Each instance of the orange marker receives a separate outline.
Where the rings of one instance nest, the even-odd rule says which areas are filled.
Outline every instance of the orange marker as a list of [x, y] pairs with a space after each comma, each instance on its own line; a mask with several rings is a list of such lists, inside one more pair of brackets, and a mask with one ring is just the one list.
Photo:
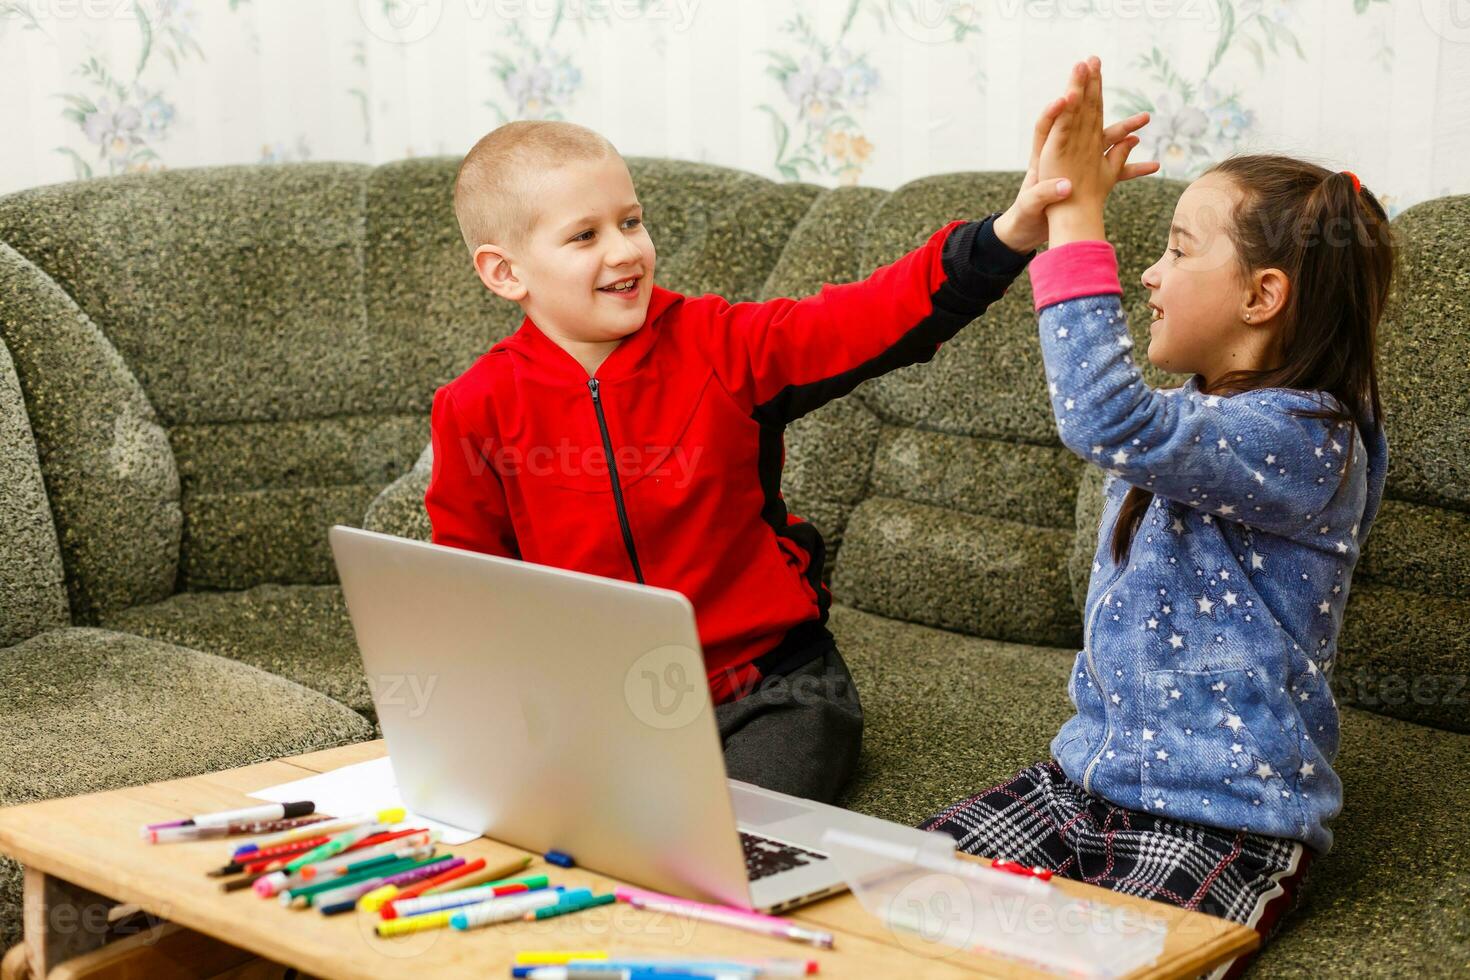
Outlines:
[[393, 900], [385, 904], [383, 911], [385, 918], [392, 918], [392, 914], [386, 914], [387, 908], [397, 901], [416, 897], [422, 894], [430, 888], [453, 880], [475, 872], [485, 867], [486, 861], [483, 857], [454, 868], [404, 889], [400, 890]]

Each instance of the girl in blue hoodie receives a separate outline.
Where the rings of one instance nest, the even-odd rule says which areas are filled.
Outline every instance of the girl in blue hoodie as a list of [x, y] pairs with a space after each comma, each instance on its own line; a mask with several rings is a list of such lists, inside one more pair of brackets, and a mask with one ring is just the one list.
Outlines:
[[[1050, 247], [1029, 266], [1050, 398], [1063, 445], [1106, 471], [1101, 525], [1085, 609], [1083, 646], [1069, 675], [1068, 694], [1077, 710], [1051, 742], [1051, 758], [936, 814], [921, 826], [955, 836], [959, 850], [1051, 869], [1053, 873], [1244, 923], [1267, 939], [1296, 904], [1309, 862], [1328, 851], [1343, 794], [1332, 765], [1338, 750], [1338, 711], [1329, 683], [1353, 570], [1379, 507], [1387, 465], [1375, 365], [1375, 333], [1393, 279], [1394, 251], [1386, 211], [1354, 175], [1276, 155], [1227, 158], [1189, 185], [1176, 206], [1166, 252], [1142, 276], [1152, 314], [1147, 358], [1163, 370], [1191, 375], [1182, 387], [1155, 391], [1141, 378], [1122, 307], [1116, 257], [1104, 234], [1103, 205], [1137, 140], [1103, 146], [1100, 65], [1095, 58], [1074, 67], [1066, 102], [1047, 135], [1038, 176], [1071, 180], [1071, 195], [1047, 208]], [[1241, 956], [1212, 975], [1237, 976], [1250, 959]]]

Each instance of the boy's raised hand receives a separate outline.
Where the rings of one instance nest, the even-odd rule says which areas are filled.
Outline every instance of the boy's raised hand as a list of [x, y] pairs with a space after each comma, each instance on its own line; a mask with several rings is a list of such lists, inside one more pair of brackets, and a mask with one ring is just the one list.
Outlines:
[[[1044, 108], [1034, 127], [1031, 155], [1025, 177], [1014, 202], [996, 221], [994, 229], [1000, 240], [1015, 252], [1026, 253], [1048, 242], [1047, 208], [1077, 197], [1076, 180], [1070, 172], [1047, 173], [1042, 177], [1045, 165], [1042, 161], [1043, 151], [1059, 117], [1069, 109], [1074, 112], [1084, 90], [1078, 79], [1086, 79], [1074, 68], [1072, 83], [1066, 95], [1054, 100]], [[1106, 147], [1109, 155], [1121, 152], [1123, 156], [1140, 141], [1133, 133], [1145, 126], [1150, 118], [1148, 112], [1141, 112], [1104, 129], [1101, 124], [1100, 83], [1099, 77], [1099, 102], [1094, 133], [1097, 142], [1096, 155], [1101, 158]], [[1161, 165], [1155, 161], [1125, 165], [1117, 177], [1118, 182], [1156, 173]]]
[[1158, 162], [1128, 165], [1127, 158], [1138, 139], [1132, 136], [1109, 145], [1102, 135], [1103, 104], [1100, 59], [1094, 56], [1073, 66], [1067, 91], [1040, 152], [1037, 173], [1043, 180], [1070, 181], [1071, 191], [1065, 200], [1048, 205], [1048, 239], [1053, 246], [1084, 238], [1103, 239], [1102, 214], [1105, 199], [1117, 183], [1158, 169]]

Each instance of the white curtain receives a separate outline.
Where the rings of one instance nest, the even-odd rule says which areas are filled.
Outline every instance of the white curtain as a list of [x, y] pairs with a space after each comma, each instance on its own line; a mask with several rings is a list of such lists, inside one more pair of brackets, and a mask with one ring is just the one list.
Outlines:
[[1102, 57], [1109, 120], [1146, 108], [1155, 114], [1133, 159], [1161, 159], [1167, 175], [1187, 179], [1229, 152], [1280, 151], [1354, 171], [1397, 212], [1423, 199], [1470, 191], [1470, 0], [944, 0], [67, 0], [0, 0], [0, 115], [5, 135], [0, 190], [151, 168], [306, 160], [382, 162], [418, 155], [461, 154], [482, 134], [507, 119], [542, 117], [580, 121], [607, 135], [623, 153], [703, 160], [790, 180], [889, 187], [936, 172], [1021, 168], [1038, 108], [1061, 91], [1068, 65], [1092, 52]]

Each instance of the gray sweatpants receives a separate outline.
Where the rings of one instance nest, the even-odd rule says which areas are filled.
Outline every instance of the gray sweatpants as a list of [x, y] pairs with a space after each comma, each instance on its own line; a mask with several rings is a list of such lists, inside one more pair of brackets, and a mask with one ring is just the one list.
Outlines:
[[813, 660], [784, 674], [763, 677], [751, 692], [738, 700], [715, 706], [716, 720], [723, 744], [727, 774], [733, 778], [799, 797], [833, 804], [857, 767], [862, 738], [863, 714], [856, 686], [834, 643], [828, 642]]

